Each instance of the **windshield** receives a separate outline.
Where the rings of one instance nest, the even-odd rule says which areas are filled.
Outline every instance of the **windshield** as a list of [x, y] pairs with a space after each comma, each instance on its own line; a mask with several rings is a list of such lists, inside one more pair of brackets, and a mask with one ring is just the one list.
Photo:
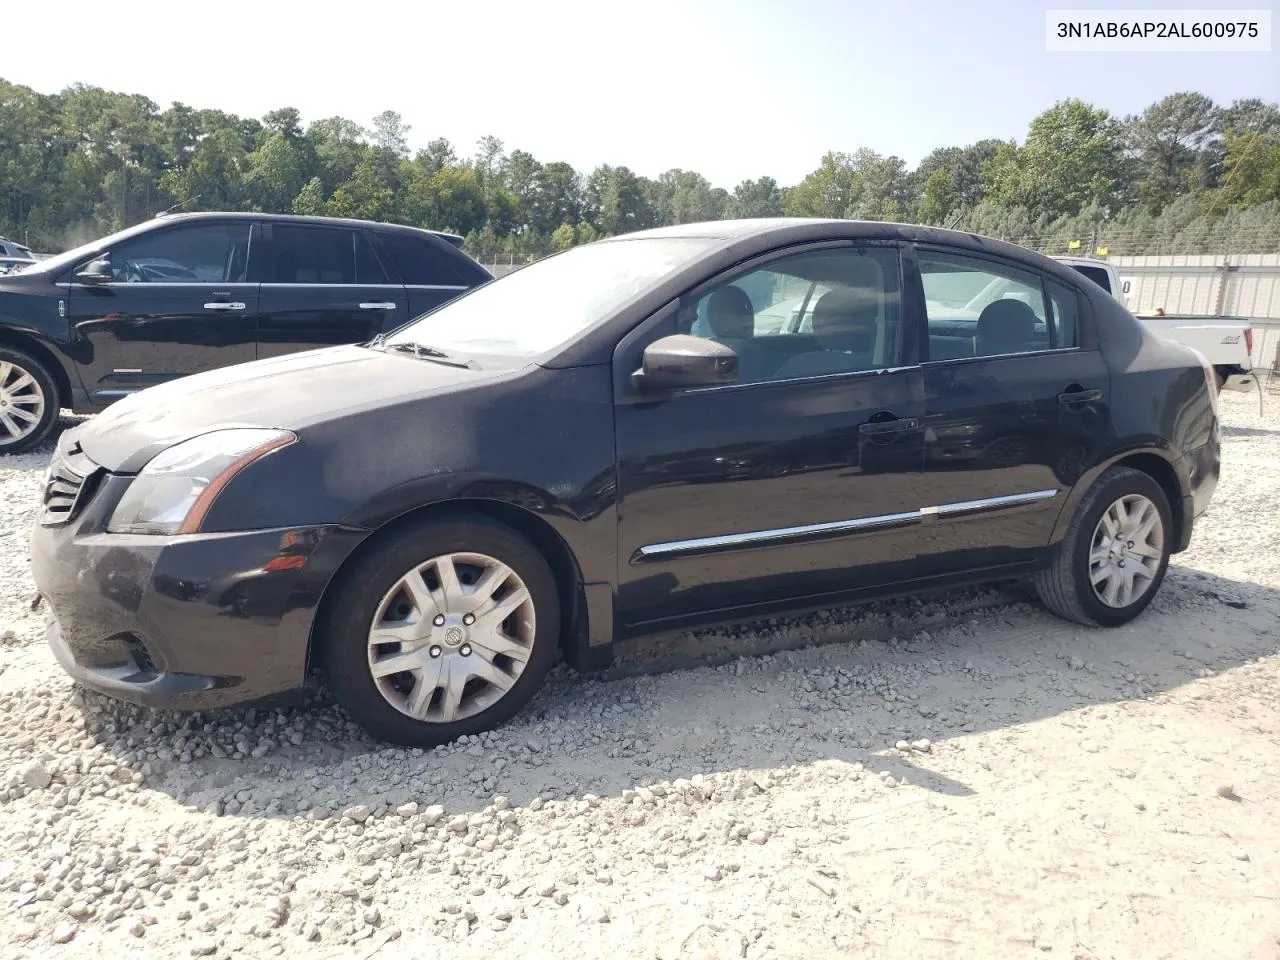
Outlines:
[[537, 262], [490, 282], [414, 321], [386, 338], [386, 344], [416, 343], [442, 351], [520, 357], [536, 356], [566, 342], [720, 241], [706, 238], [654, 238], [589, 244]]

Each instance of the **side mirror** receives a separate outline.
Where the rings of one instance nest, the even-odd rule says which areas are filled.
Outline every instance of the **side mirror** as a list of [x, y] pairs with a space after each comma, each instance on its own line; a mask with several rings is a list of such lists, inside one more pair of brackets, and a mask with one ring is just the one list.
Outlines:
[[79, 283], [87, 285], [98, 285], [111, 282], [115, 279], [109, 258], [103, 257], [90, 262], [82, 271], [76, 273], [74, 279]]
[[1125, 280], [1122, 287], [1124, 293], [1129, 293], [1131, 289], [1131, 281]]
[[645, 349], [641, 369], [632, 374], [632, 383], [642, 390], [670, 390], [723, 384], [736, 382], [738, 377], [738, 358], [736, 352], [726, 345], [708, 339], [682, 334], [677, 334], [657, 340]]

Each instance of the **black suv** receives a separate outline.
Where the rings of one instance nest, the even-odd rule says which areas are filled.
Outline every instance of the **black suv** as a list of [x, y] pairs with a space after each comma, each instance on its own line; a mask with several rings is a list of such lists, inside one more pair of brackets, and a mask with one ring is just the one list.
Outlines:
[[369, 341], [493, 278], [486, 270], [460, 250], [460, 236], [368, 221], [241, 213], [192, 213], [158, 217], [0, 278], [0, 453], [15, 453], [39, 445], [53, 429], [60, 408], [95, 413], [125, 395], [167, 380], [230, 365], [317, 347]]

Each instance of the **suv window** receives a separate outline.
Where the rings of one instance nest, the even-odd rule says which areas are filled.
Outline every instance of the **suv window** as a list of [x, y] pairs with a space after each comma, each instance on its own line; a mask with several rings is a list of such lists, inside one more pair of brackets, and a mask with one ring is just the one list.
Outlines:
[[295, 284], [354, 284], [356, 275], [355, 254], [355, 231], [341, 228], [283, 225], [271, 224], [273, 267], [269, 272], [267, 282]]
[[461, 288], [467, 286], [449, 262], [449, 255], [441, 251], [428, 239], [400, 233], [381, 233], [377, 237], [399, 276], [400, 282], [407, 286], [437, 286]]
[[358, 232], [355, 236], [356, 252], [356, 280], [357, 284], [384, 285], [390, 282], [386, 271], [373, 248], [367, 236]]
[[683, 309], [679, 329], [731, 346], [739, 355], [739, 384], [881, 369], [895, 364], [899, 349], [900, 311], [898, 255], [894, 248], [868, 247], [820, 250], [790, 255], [716, 287]]
[[1094, 267], [1071, 264], [1072, 269], [1101, 287], [1104, 291], [1111, 292], [1109, 280], [1109, 276], [1106, 270]]
[[1044, 288], [1040, 276], [1030, 271], [984, 259], [958, 254], [921, 250], [918, 254], [928, 325], [930, 360], [962, 359], [968, 357], [997, 356], [1049, 350], [1059, 345], [1047, 311]]
[[122, 241], [108, 250], [114, 281], [120, 283], [212, 283], [245, 281], [249, 240], [249, 223], [240, 223], [183, 225], [146, 232]]

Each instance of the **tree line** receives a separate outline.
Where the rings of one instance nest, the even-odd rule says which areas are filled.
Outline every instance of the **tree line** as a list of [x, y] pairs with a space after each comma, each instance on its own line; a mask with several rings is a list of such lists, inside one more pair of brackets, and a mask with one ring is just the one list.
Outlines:
[[606, 236], [659, 225], [738, 217], [813, 216], [938, 224], [1011, 239], [1054, 252], [1101, 247], [1113, 253], [1280, 252], [1280, 106], [1255, 98], [1221, 105], [1194, 91], [1171, 94], [1134, 116], [1120, 117], [1077, 99], [1062, 100], [1032, 120], [1023, 143], [994, 139], [935, 149], [916, 167], [868, 148], [828, 153], [798, 185], [780, 185], [769, 175], [743, 181], [729, 191], [692, 170], [671, 169], [651, 179], [621, 165], [602, 165], [586, 173], [563, 161], [543, 161], [487, 135], [464, 157], [443, 137], [411, 152], [408, 125], [392, 110], [374, 116], [368, 126], [337, 116], [305, 123], [296, 109], [284, 107], [257, 119], [175, 103], [163, 110], [149, 98], [79, 84], [49, 95], [0, 79], [0, 232], [42, 251], [58, 251], [142, 220], [178, 203], [186, 209], [288, 212], [399, 222], [463, 234], [468, 252], [482, 260], [538, 256]]

